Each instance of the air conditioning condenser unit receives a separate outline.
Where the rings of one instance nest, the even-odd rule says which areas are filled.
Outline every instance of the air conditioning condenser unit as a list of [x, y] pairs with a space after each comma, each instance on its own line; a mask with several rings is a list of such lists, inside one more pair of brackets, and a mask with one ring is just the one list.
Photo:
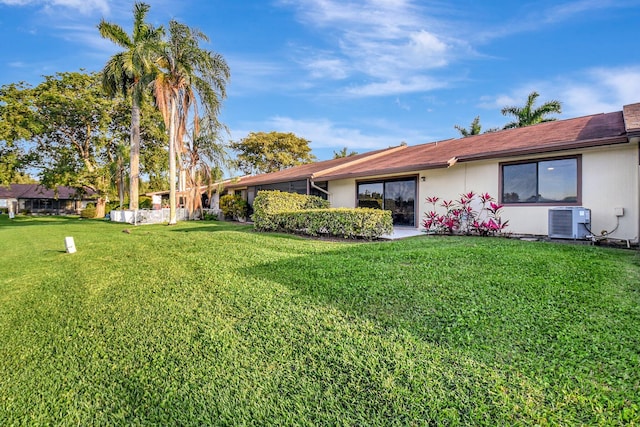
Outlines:
[[548, 214], [548, 234], [549, 238], [569, 239], [588, 239], [593, 234], [589, 231], [591, 227], [590, 219], [591, 215], [590, 209], [582, 207], [558, 207], [549, 209]]

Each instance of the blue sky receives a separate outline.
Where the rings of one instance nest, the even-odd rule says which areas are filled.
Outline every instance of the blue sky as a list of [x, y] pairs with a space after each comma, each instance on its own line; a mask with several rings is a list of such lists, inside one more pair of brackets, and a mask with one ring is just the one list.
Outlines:
[[[456, 124], [467, 127], [478, 114], [483, 128], [501, 127], [510, 120], [499, 113], [503, 106], [524, 104], [527, 94], [536, 89], [542, 101], [557, 99], [563, 103], [563, 118], [620, 110], [624, 104], [640, 102], [640, 59], [637, 28], [640, 21], [640, 0], [515, 1], [339, 0], [147, 0], [151, 7], [147, 21], [164, 26], [172, 18], [203, 31], [212, 41], [204, 47], [224, 55], [231, 69], [231, 78], [221, 116], [235, 141], [254, 131], [292, 132], [311, 141], [312, 150], [319, 160], [329, 159], [343, 147], [360, 152], [397, 145], [404, 141], [411, 145], [457, 137]], [[120, 24], [130, 33], [133, 2], [117, 0], [0, 0], [1, 66], [0, 85], [21, 81], [39, 84], [43, 76], [62, 71], [98, 71], [118, 48], [100, 37], [96, 28], [101, 18]]]

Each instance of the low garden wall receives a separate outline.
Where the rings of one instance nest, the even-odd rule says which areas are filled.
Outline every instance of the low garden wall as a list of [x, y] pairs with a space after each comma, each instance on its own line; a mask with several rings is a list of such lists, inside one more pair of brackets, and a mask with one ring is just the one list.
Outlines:
[[[136, 225], [147, 224], [157, 224], [164, 223], [169, 221], [170, 209], [168, 208], [153, 210], [149, 209], [127, 210], [113, 210], [109, 212], [110, 221], [115, 222], [127, 223]], [[176, 210], [177, 220], [182, 221], [189, 219], [187, 209], [181, 208]]]

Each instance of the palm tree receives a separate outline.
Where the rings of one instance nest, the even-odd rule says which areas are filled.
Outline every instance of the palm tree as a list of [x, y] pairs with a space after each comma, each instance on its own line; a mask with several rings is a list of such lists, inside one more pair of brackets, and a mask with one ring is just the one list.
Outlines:
[[545, 117], [554, 113], [561, 114], [561, 103], [556, 100], [548, 101], [539, 107], [534, 109], [533, 105], [539, 95], [535, 90], [529, 94], [525, 107], [506, 107], [501, 110], [502, 114], [506, 116], [508, 115], [515, 116], [516, 120], [505, 125], [503, 129], [507, 129], [528, 126], [544, 122], [555, 121], [556, 118]]
[[129, 209], [138, 209], [139, 174], [140, 132], [140, 106], [149, 83], [154, 79], [157, 68], [155, 64], [158, 46], [165, 31], [162, 27], [156, 28], [144, 21], [150, 6], [144, 3], [135, 2], [134, 7], [134, 15], [133, 32], [130, 36], [118, 25], [102, 20], [98, 27], [101, 36], [126, 49], [111, 57], [102, 71], [102, 82], [106, 92], [111, 96], [120, 93], [131, 98], [130, 166], [130, 188]]
[[200, 118], [197, 105], [202, 106], [209, 123], [215, 129], [221, 125], [216, 118], [221, 106], [221, 101], [226, 95], [226, 84], [230, 75], [229, 68], [222, 56], [200, 48], [199, 41], [209, 41], [203, 33], [173, 20], [169, 23], [169, 40], [165, 43], [159, 62], [161, 70], [154, 81], [154, 93], [157, 105], [163, 116], [164, 121], [169, 131], [169, 168], [170, 210], [169, 225], [176, 224], [176, 159], [185, 152], [184, 139], [188, 122], [189, 114], [193, 114], [193, 131], [196, 138], [200, 132]]
[[193, 129], [190, 137], [186, 139], [183, 159], [186, 178], [185, 183], [187, 189], [186, 196], [186, 207], [190, 218], [194, 218], [199, 210], [201, 219], [203, 217], [202, 188], [207, 185], [207, 198], [211, 199], [214, 183], [222, 177], [222, 170], [229, 166], [231, 162], [224, 149], [220, 133], [208, 126], [208, 121], [205, 117], [202, 127], [204, 131], [197, 135]]
[[476, 116], [472, 122], [469, 129], [464, 128], [458, 125], [455, 125], [454, 128], [458, 130], [461, 133], [462, 137], [466, 137], [475, 135], [479, 135], [481, 132], [480, 117]]
[[335, 159], [349, 157], [357, 155], [357, 152], [353, 151], [348, 151], [348, 147], [344, 147], [339, 151], [333, 151], [333, 159]]

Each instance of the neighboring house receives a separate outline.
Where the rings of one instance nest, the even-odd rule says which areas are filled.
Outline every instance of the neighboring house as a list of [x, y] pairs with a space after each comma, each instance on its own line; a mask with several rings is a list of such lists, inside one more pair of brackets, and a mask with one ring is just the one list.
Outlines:
[[0, 186], [0, 209], [6, 209], [10, 212], [19, 213], [44, 214], [53, 214], [57, 215], [72, 214], [79, 214], [81, 210], [85, 208], [88, 203], [95, 202], [92, 198], [94, 191], [86, 189], [84, 194], [78, 194], [78, 191], [74, 188], [59, 186], [55, 191], [42, 186], [38, 184], [12, 184], [7, 187]]
[[[237, 179], [229, 179], [213, 183], [210, 185], [204, 185], [200, 187], [200, 192], [202, 199], [202, 205], [204, 209], [210, 209], [219, 210], [219, 199], [221, 191], [224, 195], [226, 189], [226, 185], [239, 179], [238, 177]], [[145, 193], [145, 196], [152, 197], [157, 196], [161, 197], [161, 206], [168, 206], [170, 190], [164, 190], [162, 191], [158, 191]], [[177, 207], [184, 209], [189, 191], [181, 191], [176, 191]], [[154, 205], [154, 209], [160, 207]]]
[[518, 234], [549, 235], [549, 208], [586, 206], [591, 212], [590, 228], [596, 236], [605, 231], [609, 237], [637, 242], [640, 231], [640, 158], [639, 153], [640, 127], [640, 103], [624, 106], [622, 111], [548, 122], [532, 126], [413, 146], [401, 146], [348, 157], [299, 166], [273, 173], [240, 178], [226, 185], [227, 191], [243, 193], [250, 204], [258, 191], [269, 189], [319, 195], [328, 199], [333, 207], [380, 207], [392, 211], [395, 226], [420, 227], [425, 212], [433, 207], [425, 202], [426, 197], [435, 196], [450, 200], [470, 191], [492, 194], [504, 207], [502, 217], [509, 222], [508, 232]]

